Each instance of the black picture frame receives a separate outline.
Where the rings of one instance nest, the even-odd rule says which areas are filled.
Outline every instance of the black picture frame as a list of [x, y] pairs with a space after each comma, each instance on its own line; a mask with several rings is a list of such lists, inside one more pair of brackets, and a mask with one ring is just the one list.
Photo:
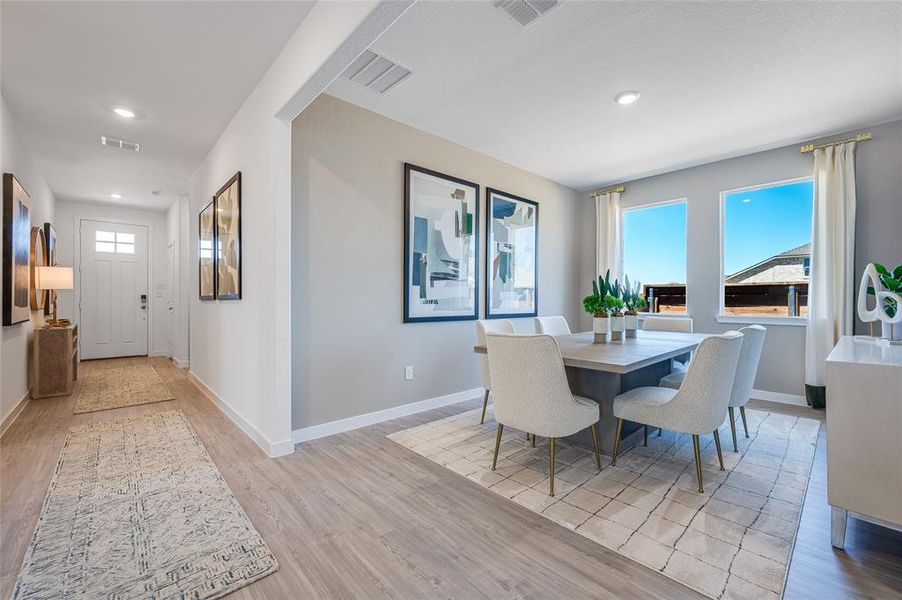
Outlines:
[[[214, 210], [214, 267], [215, 275], [214, 279], [215, 299], [220, 300], [240, 300], [242, 296], [241, 200], [241, 172], [239, 171], [228, 180], [216, 193], [213, 198]], [[229, 253], [234, 252], [234, 272], [229, 274], [235, 287], [224, 293], [219, 289], [225, 279], [223, 269], [223, 253]], [[226, 212], [225, 207], [221, 206], [222, 196], [234, 185], [237, 189], [234, 211], [229, 215], [223, 214]], [[221, 248], [223, 235], [221, 231], [223, 220], [228, 217], [234, 217], [235, 222], [225, 248]], [[229, 246], [234, 241], [234, 247]]]
[[[480, 288], [481, 283], [479, 262], [480, 243], [479, 220], [480, 186], [475, 183], [443, 173], [404, 162], [404, 182], [403, 273], [403, 323], [412, 323], [477, 320], [479, 316]], [[411, 237], [414, 233], [411, 227], [411, 176], [415, 173], [447, 181], [457, 186], [471, 188], [474, 205], [471, 213], [468, 209], [467, 214], [472, 214], [472, 235], [473, 247], [472, 251], [474, 276], [473, 309], [472, 313], [453, 315], [425, 316], [415, 316], [411, 314], [411, 267], [413, 242]]]
[[[539, 282], [539, 203], [535, 201], [491, 187], [486, 187], [486, 233], [485, 272], [486, 276], [485, 295], [485, 319], [516, 318], [538, 317]], [[493, 227], [492, 227], [494, 216], [493, 205], [496, 197], [515, 202], [525, 204], [533, 209], [535, 222], [533, 252], [534, 282], [533, 303], [532, 310], [527, 312], [513, 312], [500, 310], [494, 313], [492, 309], [492, 295], [494, 276]]]
[[3, 248], [2, 283], [3, 300], [2, 326], [9, 326], [28, 321], [31, 317], [30, 294], [31, 219], [32, 203], [30, 196], [12, 173], [4, 173], [2, 185], [3, 203], [3, 234], [2, 238]]
[[[203, 301], [210, 301], [215, 300], [215, 288], [216, 266], [213, 251], [215, 244], [215, 223], [214, 204], [212, 200], [198, 213], [198, 291], [199, 299]], [[210, 269], [211, 269], [209, 293], [205, 293], [204, 284], [204, 267], [205, 251], [209, 252]], [[205, 213], [209, 213], [208, 217], [210, 222], [209, 231], [209, 247], [206, 249], [204, 243], [205, 239], [204, 224]]]

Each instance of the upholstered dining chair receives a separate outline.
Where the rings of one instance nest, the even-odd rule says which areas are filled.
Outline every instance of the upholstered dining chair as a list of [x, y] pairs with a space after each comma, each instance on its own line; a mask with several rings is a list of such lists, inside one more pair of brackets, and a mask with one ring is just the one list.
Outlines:
[[[738, 330], [744, 335], [738, 362], [728, 411], [731, 429], [734, 452], [738, 451], [734, 408], [739, 408], [746, 439], [749, 438], [745, 408], [753, 388], [759, 364], [767, 328], [756, 324]], [[676, 371], [664, 377], [660, 381], [659, 386], [679, 389], [685, 376], [685, 372]]]
[[615, 397], [612, 411], [617, 419], [612, 465], [616, 465], [620, 439], [624, 420], [690, 434], [693, 440], [699, 493], [703, 493], [703, 487], [699, 435], [713, 432], [721, 471], [724, 467], [718, 429], [726, 417], [731, 395], [743, 338], [743, 334], [736, 331], [729, 331], [723, 334], [706, 338], [698, 345], [681, 387], [677, 390], [661, 387], [637, 387]]
[[[493, 319], [489, 320], [479, 320], [476, 322], [477, 342], [478, 346], [486, 346], [486, 333], [490, 332], [507, 333], [511, 334], [515, 332], [514, 326], [512, 320], [502, 319]], [[482, 382], [484, 389], [484, 402], [480, 424], [484, 423], [490, 391], [492, 387], [487, 355], [480, 353], [479, 358], [481, 369]]]
[[571, 334], [571, 330], [566, 320], [563, 316], [549, 316], [545, 317], [538, 317], [534, 318], [536, 333], [554, 336]]
[[649, 331], [669, 331], [689, 333], [693, 333], [693, 319], [689, 317], [661, 317], [647, 316], [643, 318], [642, 329]]
[[548, 438], [549, 448], [549, 494], [554, 497], [555, 453], [556, 439], [574, 434], [588, 427], [591, 431], [597, 468], [601, 470], [597, 425], [601, 414], [595, 401], [571, 394], [559, 347], [554, 338], [548, 335], [519, 335], [487, 333], [487, 342], [489, 367], [492, 377], [495, 418], [498, 424], [492, 470], [496, 467], [503, 428], [508, 426]]

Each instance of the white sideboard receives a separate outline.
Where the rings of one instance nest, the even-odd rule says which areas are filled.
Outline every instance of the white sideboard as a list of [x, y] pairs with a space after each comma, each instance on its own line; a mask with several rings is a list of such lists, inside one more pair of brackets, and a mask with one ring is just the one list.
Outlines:
[[880, 345], [872, 339], [844, 336], [832, 351], [826, 361], [828, 501], [832, 508], [831, 536], [833, 546], [843, 549], [847, 518], [851, 516], [896, 529], [902, 529], [902, 345]]

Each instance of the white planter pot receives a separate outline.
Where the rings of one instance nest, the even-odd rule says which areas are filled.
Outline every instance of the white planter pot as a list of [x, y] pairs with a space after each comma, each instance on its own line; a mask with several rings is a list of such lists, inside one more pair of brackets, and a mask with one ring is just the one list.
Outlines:
[[612, 341], [622, 341], [623, 339], [625, 325], [623, 316], [610, 316], [611, 338]]
[[607, 317], [603, 318], [597, 318], [593, 318], [593, 323], [594, 343], [605, 343], [607, 340], [607, 336], [610, 330], [610, 318]]
[[637, 331], [639, 327], [639, 322], [638, 315], [624, 315], [626, 338], [637, 338]]

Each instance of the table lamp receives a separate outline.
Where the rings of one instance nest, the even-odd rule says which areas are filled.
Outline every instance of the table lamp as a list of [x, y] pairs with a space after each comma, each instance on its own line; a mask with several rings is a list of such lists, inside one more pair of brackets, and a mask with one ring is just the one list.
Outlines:
[[[73, 289], [73, 270], [71, 267], [49, 266], [40, 266], [35, 268], [35, 288], [42, 290], [68, 290]], [[53, 301], [51, 317], [48, 323], [51, 326], [57, 322], [57, 309], [56, 302]]]

